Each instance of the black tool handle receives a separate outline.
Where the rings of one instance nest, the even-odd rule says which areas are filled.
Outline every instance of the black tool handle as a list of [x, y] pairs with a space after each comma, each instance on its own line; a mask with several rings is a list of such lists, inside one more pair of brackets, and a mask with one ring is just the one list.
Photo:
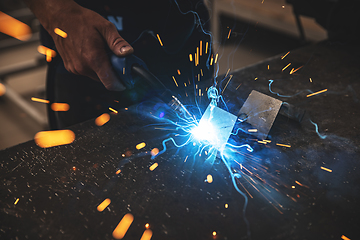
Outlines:
[[155, 92], [157, 97], [163, 101], [181, 117], [188, 119], [193, 119], [193, 117], [186, 108], [175, 96], [157, 77], [148, 70], [145, 63], [140, 59], [133, 55], [122, 58], [117, 57], [116, 55], [112, 55], [111, 59], [112, 65], [127, 88], [132, 89], [134, 86], [136, 81], [133, 76], [138, 76], [141, 80], [139, 81], [144, 81], [144, 84], [148, 85], [151, 90]]
[[111, 61], [112, 65], [118, 76], [127, 89], [132, 89], [135, 87], [136, 81], [132, 75], [132, 67], [135, 63], [136, 64], [140, 66], [143, 66], [144, 69], [148, 69], [145, 63], [139, 58], [134, 55], [133, 54], [125, 57], [119, 57], [112, 53], [111, 57]]
[[131, 70], [133, 74], [145, 79], [147, 84], [158, 93], [157, 96], [163, 101], [172, 109], [177, 113], [179, 114], [179, 116], [189, 120], [189, 119], [193, 119], [193, 117], [188, 111], [186, 108], [174, 95], [159, 79], [148, 70], [142, 66], [136, 63], [132, 65]]

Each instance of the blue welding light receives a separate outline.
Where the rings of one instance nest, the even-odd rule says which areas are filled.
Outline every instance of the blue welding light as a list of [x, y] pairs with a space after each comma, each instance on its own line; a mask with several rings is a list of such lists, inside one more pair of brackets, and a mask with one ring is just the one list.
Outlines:
[[216, 144], [216, 141], [217, 137], [212, 124], [208, 121], [203, 121], [197, 126], [192, 129], [191, 132], [195, 139], [199, 141], [203, 141], [207, 142], [212, 145]]
[[159, 118], [163, 118], [165, 114], [164, 112], [160, 112], [159, 117]]

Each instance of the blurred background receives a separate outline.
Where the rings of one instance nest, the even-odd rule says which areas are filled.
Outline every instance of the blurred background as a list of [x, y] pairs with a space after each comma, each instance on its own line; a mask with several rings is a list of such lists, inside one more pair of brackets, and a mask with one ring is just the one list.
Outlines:
[[[294, 1], [276, 0], [206, 0], [210, 12], [215, 52], [218, 52], [220, 57], [218, 62], [220, 69], [220, 74], [226, 73], [229, 68], [233, 71], [259, 62], [276, 55], [282, 54], [305, 45], [321, 41], [327, 38], [326, 32], [313, 18], [298, 14], [293, 8]], [[39, 41], [39, 22], [21, 0], [0, 0], [0, 150], [7, 148], [32, 139], [37, 132], [48, 129], [46, 113], [46, 103], [32, 102], [31, 97], [46, 99], [45, 92], [46, 66], [45, 56], [38, 51]], [[20, 36], [15, 30], [20, 28], [29, 33], [25, 36]]]

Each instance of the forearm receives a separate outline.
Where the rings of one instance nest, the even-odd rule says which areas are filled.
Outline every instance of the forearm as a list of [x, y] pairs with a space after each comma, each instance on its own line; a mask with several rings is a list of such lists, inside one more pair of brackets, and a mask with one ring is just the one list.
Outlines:
[[72, 12], [80, 11], [80, 6], [72, 0], [23, 0], [25, 3], [34, 14], [45, 29], [51, 34], [55, 26], [53, 25], [59, 24], [57, 18], [60, 14], [66, 14]]

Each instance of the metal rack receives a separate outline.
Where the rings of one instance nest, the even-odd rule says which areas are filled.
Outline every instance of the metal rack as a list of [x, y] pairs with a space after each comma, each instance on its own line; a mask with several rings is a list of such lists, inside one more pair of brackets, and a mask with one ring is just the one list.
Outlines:
[[6, 90], [5, 94], [2, 96], [15, 104], [25, 112], [38, 123], [42, 126], [47, 127], [47, 121], [45, 117], [34, 107], [27, 101], [8, 84], [6, 80], [7, 80], [9, 76], [34, 70], [43, 66], [47, 64], [43, 57], [39, 57], [41, 58], [34, 59], [11, 66], [0, 72], [0, 82], [5, 86]]

